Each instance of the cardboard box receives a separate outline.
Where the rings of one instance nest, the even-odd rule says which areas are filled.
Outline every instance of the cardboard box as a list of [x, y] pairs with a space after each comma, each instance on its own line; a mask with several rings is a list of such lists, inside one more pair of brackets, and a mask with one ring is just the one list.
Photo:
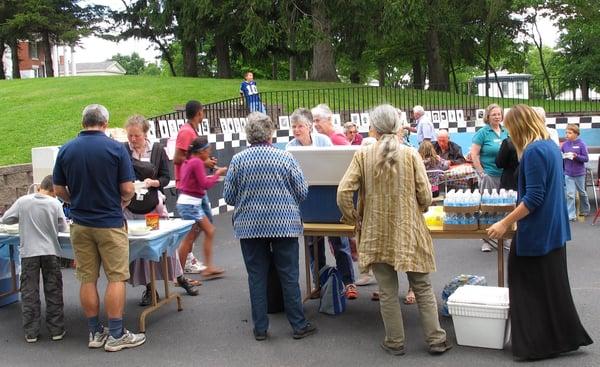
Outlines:
[[456, 231], [471, 230], [475, 230], [479, 229], [478, 224], [450, 224], [444, 223], [442, 228], [446, 231]]

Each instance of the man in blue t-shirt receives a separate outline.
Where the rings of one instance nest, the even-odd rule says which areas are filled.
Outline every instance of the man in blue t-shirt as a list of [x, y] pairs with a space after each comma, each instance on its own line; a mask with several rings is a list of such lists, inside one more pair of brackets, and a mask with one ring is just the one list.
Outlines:
[[[89, 332], [88, 347], [115, 351], [140, 345], [145, 342], [145, 334], [135, 334], [123, 328], [123, 315], [126, 296], [125, 281], [129, 280], [129, 243], [122, 210], [127, 206], [135, 193], [133, 183], [135, 176], [130, 157], [123, 144], [111, 139], [105, 134], [109, 116], [107, 109], [103, 105], [93, 104], [85, 108], [82, 115], [82, 130], [77, 137], [62, 146], [57, 156], [53, 173], [55, 194], [71, 205], [71, 215], [73, 222], [70, 229], [70, 237], [77, 264], [76, 275], [80, 282], [80, 299], [88, 324]], [[104, 327], [99, 320], [100, 303], [97, 286], [101, 264], [108, 280], [104, 300], [105, 308], [108, 318], [108, 327]]]
[[258, 93], [257, 85], [253, 78], [253, 74], [250, 70], [243, 75], [245, 80], [241, 83], [240, 92], [241, 97], [244, 98], [247, 107], [250, 113], [253, 112], [259, 112], [266, 113], [266, 109], [261, 101], [259, 91]]

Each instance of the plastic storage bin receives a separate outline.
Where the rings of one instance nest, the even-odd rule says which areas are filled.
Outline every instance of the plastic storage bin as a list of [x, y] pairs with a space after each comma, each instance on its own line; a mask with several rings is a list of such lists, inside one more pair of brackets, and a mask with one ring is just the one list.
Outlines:
[[498, 349], [503, 349], [505, 343], [509, 309], [509, 295], [508, 288], [468, 285], [464, 285], [456, 290], [449, 298], [447, 303], [449, 312], [453, 320], [458, 345]]

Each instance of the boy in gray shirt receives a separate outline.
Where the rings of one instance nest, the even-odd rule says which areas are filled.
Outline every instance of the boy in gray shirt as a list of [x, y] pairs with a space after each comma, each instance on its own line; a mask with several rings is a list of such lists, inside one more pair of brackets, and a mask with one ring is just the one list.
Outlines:
[[68, 226], [60, 203], [55, 197], [52, 181], [52, 176], [46, 176], [42, 181], [36, 193], [20, 197], [6, 212], [0, 219], [0, 223], [9, 224], [19, 223], [21, 267], [21, 287], [23, 322], [26, 341], [32, 344], [38, 340], [40, 329], [40, 303], [39, 288], [40, 268], [42, 273], [46, 303], [46, 322], [52, 341], [62, 340], [65, 333], [64, 322], [62, 278], [59, 257], [60, 249], [58, 239], [58, 231], [68, 231]]

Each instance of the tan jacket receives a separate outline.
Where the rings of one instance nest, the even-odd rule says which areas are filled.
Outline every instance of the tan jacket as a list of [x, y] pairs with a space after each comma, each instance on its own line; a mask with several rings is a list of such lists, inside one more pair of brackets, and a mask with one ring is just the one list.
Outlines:
[[[415, 149], [401, 145], [399, 147], [401, 157], [396, 166], [398, 173], [390, 178], [383, 174], [376, 178], [375, 173], [376, 154], [380, 143], [379, 142], [356, 151], [351, 163], [338, 187], [337, 196], [337, 203], [343, 215], [342, 222], [353, 225], [359, 223], [361, 231], [358, 248], [359, 252], [359, 267], [364, 270], [368, 269], [372, 263], [386, 263], [392, 265], [399, 272], [414, 272], [427, 273], [436, 271], [432, 241], [422, 213], [426, 211], [432, 199], [430, 186], [422, 160]], [[359, 210], [354, 208], [353, 193], [359, 191]], [[361, 209], [364, 201], [364, 210]]]

